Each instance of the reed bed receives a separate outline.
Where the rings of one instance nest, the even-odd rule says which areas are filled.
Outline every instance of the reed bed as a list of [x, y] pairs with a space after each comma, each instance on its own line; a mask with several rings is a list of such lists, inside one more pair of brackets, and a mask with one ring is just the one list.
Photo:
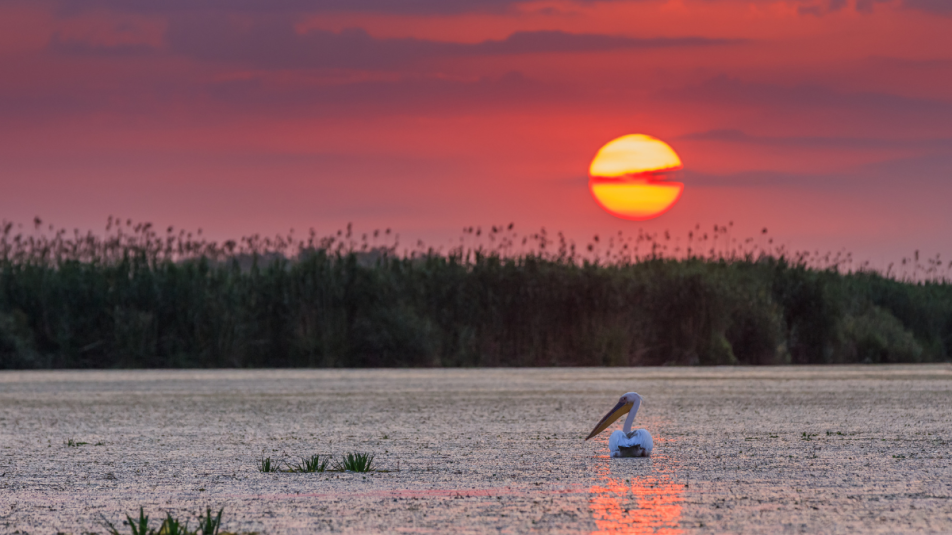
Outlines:
[[0, 229], [0, 368], [357, 367], [461, 366], [595, 366], [943, 362], [952, 356], [952, 270], [937, 258], [919, 260], [919, 253], [882, 273], [854, 263], [849, 254], [792, 253], [774, 245], [767, 234], [743, 240], [733, 239], [731, 225], [693, 231], [685, 238], [653, 234], [597, 236], [580, 248], [560, 234], [519, 235], [511, 225], [465, 229], [456, 248], [403, 247], [389, 229], [356, 236], [350, 227], [328, 237], [256, 236], [219, 243], [170, 227], [160, 234], [153, 226], [110, 218], [104, 235], [52, 230], [37, 219], [31, 232], [7, 222]]

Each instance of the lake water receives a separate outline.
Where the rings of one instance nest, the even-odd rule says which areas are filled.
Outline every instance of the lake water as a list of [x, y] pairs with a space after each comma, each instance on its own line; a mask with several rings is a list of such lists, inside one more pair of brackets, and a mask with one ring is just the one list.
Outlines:
[[[269, 533], [349, 532], [661, 534], [743, 532], [834, 533], [952, 532], [952, 365], [823, 367], [396, 370], [277, 370], [0, 372], [0, 532], [102, 532], [103, 517], [115, 523], [142, 507], [154, 520], [168, 513], [190, 519], [207, 506], [224, 508], [223, 529]], [[583, 437], [626, 391], [638, 391], [645, 399], [635, 423], [655, 435], [654, 455], [648, 459], [608, 459], [606, 445], [609, 431], [586, 443]], [[356, 451], [374, 453], [378, 473], [259, 473], [258, 461], [267, 456], [283, 465], [313, 454], [336, 455]]]

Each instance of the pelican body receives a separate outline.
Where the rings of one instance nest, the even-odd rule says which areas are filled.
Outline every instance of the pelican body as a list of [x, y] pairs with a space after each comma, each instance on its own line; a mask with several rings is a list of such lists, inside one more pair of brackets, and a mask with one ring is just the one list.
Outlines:
[[650, 457], [653, 447], [653, 441], [650, 433], [644, 429], [631, 430], [633, 422], [642, 400], [641, 396], [633, 391], [623, 395], [619, 401], [597, 425], [585, 440], [591, 439], [603, 431], [623, 415], [628, 413], [623, 429], [614, 431], [609, 438], [609, 446], [611, 457], [615, 458], [624, 457]]

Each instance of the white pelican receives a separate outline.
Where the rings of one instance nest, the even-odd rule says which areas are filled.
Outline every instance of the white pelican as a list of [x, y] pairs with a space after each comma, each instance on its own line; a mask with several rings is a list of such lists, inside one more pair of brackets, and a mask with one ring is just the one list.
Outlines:
[[606, 416], [601, 420], [585, 440], [590, 439], [600, 433], [627, 412], [628, 416], [625, 422], [623, 430], [617, 430], [613, 432], [609, 439], [610, 456], [614, 458], [623, 457], [650, 457], [653, 447], [653, 441], [649, 432], [644, 429], [631, 430], [634, 419], [643, 398], [635, 392], [630, 392], [623, 395], [616, 406], [610, 410]]

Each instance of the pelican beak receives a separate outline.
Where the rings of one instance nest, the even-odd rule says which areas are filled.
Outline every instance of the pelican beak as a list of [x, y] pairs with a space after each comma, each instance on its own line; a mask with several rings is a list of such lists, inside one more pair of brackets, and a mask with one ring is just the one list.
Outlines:
[[592, 438], [600, 433], [623, 415], [629, 412], [633, 405], [632, 403], [627, 403], [619, 402], [597, 425], [585, 440], [591, 439]]

